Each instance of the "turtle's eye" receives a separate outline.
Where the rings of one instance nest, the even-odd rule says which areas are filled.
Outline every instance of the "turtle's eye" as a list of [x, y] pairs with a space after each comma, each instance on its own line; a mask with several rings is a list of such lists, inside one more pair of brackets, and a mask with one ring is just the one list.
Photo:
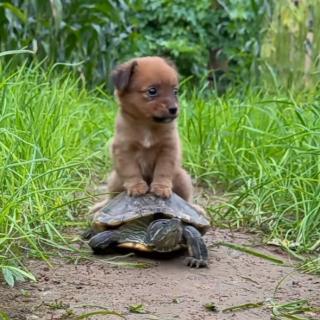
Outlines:
[[147, 91], [149, 97], [153, 97], [157, 96], [158, 92], [156, 88], [154, 87], [150, 87]]

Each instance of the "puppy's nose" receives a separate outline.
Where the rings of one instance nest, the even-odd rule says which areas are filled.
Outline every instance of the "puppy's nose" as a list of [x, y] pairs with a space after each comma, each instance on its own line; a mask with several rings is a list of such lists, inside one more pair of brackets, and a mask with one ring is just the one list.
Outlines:
[[178, 109], [176, 108], [178, 107], [170, 107], [169, 109], [169, 113], [173, 115], [175, 115], [176, 114]]

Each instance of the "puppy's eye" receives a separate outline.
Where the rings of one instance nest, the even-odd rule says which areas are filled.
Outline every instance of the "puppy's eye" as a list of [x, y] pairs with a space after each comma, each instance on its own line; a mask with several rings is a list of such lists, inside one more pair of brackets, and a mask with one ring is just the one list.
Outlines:
[[154, 87], [152, 87], [147, 90], [148, 96], [153, 97], [155, 97], [156, 96], [158, 92], [156, 88]]
[[177, 88], [175, 88], [173, 89], [173, 93], [176, 97], [177, 96], [179, 92]]

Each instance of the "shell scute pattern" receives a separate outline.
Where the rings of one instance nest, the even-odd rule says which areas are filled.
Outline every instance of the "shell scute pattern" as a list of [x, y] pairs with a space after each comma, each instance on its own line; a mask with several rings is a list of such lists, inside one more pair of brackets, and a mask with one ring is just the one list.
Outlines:
[[203, 234], [210, 225], [206, 218], [199, 213], [192, 206], [174, 193], [169, 199], [162, 199], [151, 194], [140, 197], [131, 197], [123, 192], [108, 202], [106, 206], [99, 212], [94, 219], [94, 224], [100, 225], [104, 225], [106, 229], [109, 227], [115, 227], [126, 223], [133, 220], [150, 216], [160, 213], [171, 218], [178, 218], [187, 223], [199, 228]]

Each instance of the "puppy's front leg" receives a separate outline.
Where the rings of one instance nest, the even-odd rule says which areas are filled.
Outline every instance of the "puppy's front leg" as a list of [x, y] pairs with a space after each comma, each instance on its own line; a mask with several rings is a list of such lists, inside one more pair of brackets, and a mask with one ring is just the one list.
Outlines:
[[153, 176], [153, 180], [151, 184], [151, 192], [158, 196], [163, 198], [167, 198], [171, 196], [172, 192], [172, 180], [174, 172], [176, 165], [176, 157], [174, 154], [174, 150], [170, 147], [164, 147], [160, 153], [157, 159]]
[[115, 163], [115, 168], [119, 176], [123, 182], [123, 186], [127, 191], [128, 195], [132, 196], [136, 196], [143, 195], [148, 192], [149, 188], [147, 184], [143, 179], [138, 163], [134, 156], [129, 156], [133, 154], [132, 150], [129, 148], [125, 148], [120, 145], [113, 145], [113, 152]]

